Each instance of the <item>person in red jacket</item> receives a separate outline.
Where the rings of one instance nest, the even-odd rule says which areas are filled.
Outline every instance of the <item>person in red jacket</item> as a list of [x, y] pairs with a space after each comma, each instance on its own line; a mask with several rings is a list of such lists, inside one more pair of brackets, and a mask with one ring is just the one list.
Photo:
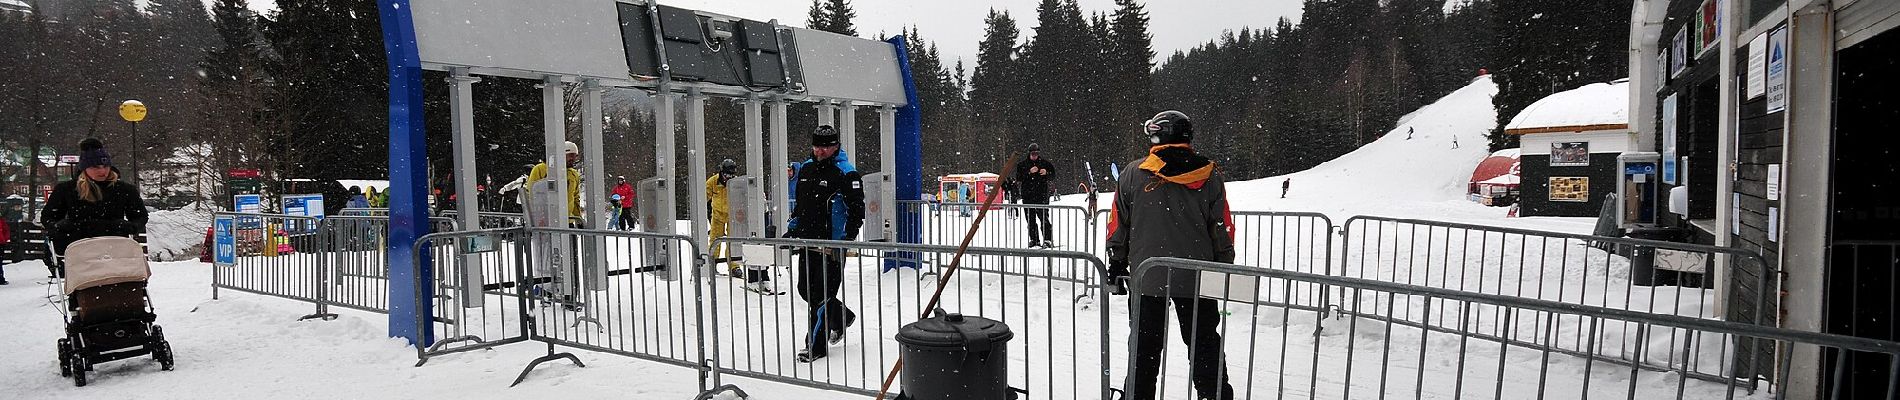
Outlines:
[[618, 196], [620, 204], [618, 216], [620, 226], [622, 230], [633, 231], [637, 225], [637, 218], [635, 218], [633, 210], [634, 204], [635, 192], [633, 188], [624, 176], [619, 176], [619, 181], [613, 190], [613, 194]]

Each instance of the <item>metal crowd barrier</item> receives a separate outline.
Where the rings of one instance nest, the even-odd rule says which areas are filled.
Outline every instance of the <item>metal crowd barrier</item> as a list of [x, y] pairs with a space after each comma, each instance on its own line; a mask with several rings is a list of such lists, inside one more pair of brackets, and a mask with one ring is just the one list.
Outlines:
[[[478, 213], [479, 229], [495, 229], [526, 226], [525, 217], [522, 213], [513, 213], [484, 211]], [[440, 213], [441, 217], [453, 219], [459, 221], [459, 211], [455, 210], [445, 210]]]
[[[1868, 284], [1872, 282], [1888, 281], [1895, 271], [1900, 271], [1900, 241], [1835, 241], [1829, 245], [1830, 269], [1824, 276], [1827, 293], [1842, 293], [1853, 297], [1853, 301], [1829, 302], [1824, 312], [1830, 319], [1828, 331], [1832, 333], [1892, 339], [1900, 336], [1900, 324], [1888, 317], [1900, 309], [1900, 302], [1894, 301], [1894, 288]], [[1861, 354], [1831, 352], [1822, 355], [1832, 362], [1839, 374], [1831, 384], [1840, 388], [1844, 398], [1900, 398], [1891, 392], [1881, 393], [1874, 384], [1887, 379], [1900, 369], [1882, 359]]]
[[[528, 298], [520, 294], [522, 278], [516, 273], [529, 265], [528, 234], [521, 228], [433, 233], [418, 239], [418, 255], [428, 254], [433, 280], [436, 284], [434, 296], [426, 300], [434, 303], [432, 322], [418, 327], [432, 333], [436, 342], [418, 348], [418, 366], [437, 356], [531, 340], [525, 318]], [[418, 285], [423, 284], [421, 274], [416, 274]], [[419, 306], [424, 299], [411, 299]]]
[[[1185, 307], [1189, 340], [1170, 339], [1165, 329], [1180, 321], [1173, 311], [1161, 317], [1136, 309], [1133, 318], [1162, 318], [1160, 335], [1132, 340], [1126, 372], [1144, 364], [1152, 368], [1122, 384], [1131, 399], [1145, 399], [1132, 383], [1146, 381], [1164, 398], [1312, 398], [1316, 399], [1427, 398], [1496, 399], [1543, 398], [1712, 399], [1809, 397], [1810, 393], [1790, 393], [1790, 358], [1799, 351], [1845, 355], [1831, 360], [1837, 370], [1845, 370], [1851, 357], [1869, 365], [1900, 366], [1900, 342], [1800, 331], [1735, 322], [1492, 293], [1171, 258], [1155, 258], [1140, 264], [1133, 275], [1198, 273], [1202, 299]], [[1328, 286], [1342, 301], [1337, 312], [1314, 312], [1258, 300], [1257, 293], [1236, 282], [1247, 281], [1263, 286], [1310, 284]], [[1726, 379], [1691, 379], [1693, 363], [1676, 363], [1660, 370], [1642, 364], [1665, 356], [1706, 360], [1701, 365], [1728, 366], [1748, 348], [1772, 349], [1770, 364], [1780, 366], [1778, 371], [1722, 371]], [[1556, 350], [1572, 340], [1549, 328], [1559, 320], [1580, 321], [1578, 329], [1592, 337], [1607, 337], [1606, 331], [1632, 326], [1636, 357], [1624, 361], [1616, 342], [1592, 342], [1574, 354]], [[1820, 398], [1893, 398], [1900, 390], [1900, 374], [1862, 377], [1885, 381], [1884, 392], [1847, 395], [1837, 384]], [[1430, 325], [1387, 323], [1406, 319], [1395, 305], [1409, 303], [1446, 312], [1421, 315]], [[1211, 378], [1194, 384], [1195, 366], [1224, 366], [1200, 371], [1207, 376], [1224, 373], [1233, 391], [1223, 393]], [[1499, 338], [1483, 322], [1495, 318], [1502, 330], [1537, 332], [1514, 339]], [[1145, 345], [1156, 346], [1156, 356], [1144, 358], [1132, 350]], [[1196, 346], [1221, 352], [1191, 355]], [[1669, 340], [1689, 342], [1688, 346], [1670, 345]]]
[[[1763, 326], [1778, 326], [1772, 313], [1775, 271], [1765, 271], [1760, 257], [1732, 248], [1647, 240], [1593, 236], [1443, 222], [1361, 216], [1347, 220], [1340, 266], [1333, 275], [1489, 295], [1497, 295], [1700, 319], [1717, 319]], [[1697, 343], [1684, 335], [1693, 332], [1653, 332], [1638, 324], [1627, 323], [1591, 328], [1592, 319], [1571, 315], [1544, 320], [1513, 319], [1510, 308], [1477, 304], [1470, 310], [1460, 310], [1447, 303], [1429, 304], [1420, 297], [1400, 295], [1363, 298], [1335, 297], [1340, 307], [1387, 307], [1391, 311], [1369, 316], [1390, 322], [1439, 330], [1474, 329], [1473, 333], [1530, 346], [1549, 346], [1551, 351], [1602, 358], [1607, 361], [1633, 361], [1652, 370], [1679, 370], [1692, 377], [1717, 380], [1771, 369], [1767, 359], [1774, 350], [1745, 343], [1731, 365], [1710, 364], [1710, 360], [1684, 356]], [[1721, 290], [1674, 286], [1643, 286], [1631, 279], [1633, 263], [1654, 262], [1658, 268], [1695, 269], [1711, 275], [1727, 275], [1729, 285]], [[1470, 327], [1453, 326], [1450, 316], [1470, 312]], [[1671, 351], [1653, 351], [1653, 345], [1637, 338], [1659, 339]], [[1389, 301], [1397, 304], [1360, 304], [1356, 301]], [[1732, 268], [1720, 269], [1724, 257]], [[1726, 312], [1718, 312], [1718, 305], [1726, 303]]]
[[[323, 219], [321, 232], [325, 241], [324, 264], [328, 286], [323, 301], [328, 305], [373, 312], [386, 313], [389, 306], [387, 245], [386, 240], [389, 236], [389, 218], [385, 216], [332, 216]], [[435, 217], [431, 219], [433, 232], [449, 232], [459, 230], [459, 223], [447, 218]]]
[[[1231, 214], [1235, 232], [1236, 264], [1281, 270], [1318, 274], [1331, 274], [1334, 269], [1333, 251], [1335, 226], [1327, 215], [1316, 213], [1294, 212], [1237, 212]], [[1319, 310], [1326, 304], [1323, 285], [1300, 284], [1286, 287], [1265, 287], [1261, 295], [1272, 301], [1307, 310]]]
[[[1039, 238], [1054, 242], [1056, 249], [1095, 254], [1100, 247], [1101, 235], [1096, 234], [1090, 212], [1083, 207], [1073, 206], [1003, 203], [993, 204], [971, 246], [1000, 248], [1031, 248], [1029, 233], [1031, 213], [1047, 214], [1053, 238]], [[959, 245], [974, 220], [981, 203], [968, 203], [913, 201], [899, 201], [900, 210], [915, 211], [922, 216], [922, 243], [932, 245]]]
[[[548, 355], [531, 361], [514, 383], [520, 383], [540, 363], [565, 359], [580, 364], [578, 356], [555, 352], [556, 346], [624, 356], [699, 370], [702, 391], [712, 393], [732, 388], [722, 385], [705, 354], [718, 351], [717, 343], [708, 343], [705, 337], [718, 335], [717, 327], [705, 324], [706, 301], [699, 283], [704, 277], [690, 236], [557, 228], [529, 228], [435, 234], [420, 239], [417, 247], [431, 249], [434, 274], [444, 287], [438, 294], [435, 320], [443, 321], [418, 328], [433, 329], [444, 339], [418, 351], [419, 365], [432, 357], [523, 341], [547, 343]], [[482, 274], [472, 274], [469, 268], [481, 268]]]
[[[387, 258], [388, 216], [333, 215], [322, 219], [286, 215], [218, 212], [216, 216], [234, 218], [237, 259], [234, 265], [213, 267], [213, 294], [215, 299], [220, 288], [313, 303], [316, 312], [303, 318], [335, 318], [329, 311], [331, 306], [374, 312], [386, 312], [388, 308], [387, 289]], [[433, 218], [434, 230], [453, 231], [459, 229], [454, 221], [442, 218]]]
[[[958, 248], [951, 246], [787, 239], [725, 238], [713, 242], [734, 247], [746, 256], [744, 263], [767, 273], [779, 295], [744, 290], [745, 273], [712, 277], [708, 300], [715, 330], [714, 370], [730, 375], [873, 397], [889, 367], [898, 360], [899, 346], [893, 339], [900, 327], [915, 320], [940, 281], [923, 276], [945, 267]], [[960, 271], [946, 283], [941, 309], [1003, 321], [1018, 334], [1009, 344], [1009, 384], [1037, 399], [1108, 399], [1108, 365], [1110, 347], [1108, 306], [1071, 300], [1099, 289], [1107, 268], [1099, 259], [1082, 252], [970, 247], [960, 263]], [[830, 356], [809, 364], [794, 361], [794, 354], [803, 348], [812, 314], [805, 296], [815, 297], [827, 269], [813, 267], [814, 276], [804, 276], [802, 267], [811, 253], [840, 258], [838, 299], [855, 314], [840, 345], [830, 346]], [[880, 272], [891, 263], [924, 263], [921, 269], [901, 268]], [[803, 279], [814, 279], [811, 291], [797, 284]]]
[[326, 310], [324, 302], [326, 296], [319, 233], [320, 221], [316, 218], [274, 214], [256, 214], [217, 212], [214, 217], [229, 217], [233, 219], [236, 257], [234, 265], [213, 266], [213, 299], [219, 298], [220, 289], [237, 291], [308, 302], [315, 307], [314, 312], [301, 318], [334, 318]]
[[386, 208], [344, 208], [337, 214], [341, 216], [383, 216], [385, 217], [389, 215], [389, 210]]

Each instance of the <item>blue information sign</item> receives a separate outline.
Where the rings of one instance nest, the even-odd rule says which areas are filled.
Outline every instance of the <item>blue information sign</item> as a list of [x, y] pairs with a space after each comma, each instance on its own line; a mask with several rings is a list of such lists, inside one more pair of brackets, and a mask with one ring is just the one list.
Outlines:
[[214, 221], [214, 263], [218, 265], [234, 265], [236, 256], [236, 245], [235, 234], [236, 226], [235, 219], [230, 216], [217, 216]]

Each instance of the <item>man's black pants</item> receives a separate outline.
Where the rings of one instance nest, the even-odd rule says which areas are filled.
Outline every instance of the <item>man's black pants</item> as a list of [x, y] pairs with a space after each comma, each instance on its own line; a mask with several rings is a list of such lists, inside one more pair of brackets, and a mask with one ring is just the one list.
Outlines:
[[1161, 357], [1166, 345], [1166, 325], [1168, 303], [1173, 302], [1182, 338], [1191, 348], [1191, 380], [1199, 399], [1230, 400], [1234, 398], [1234, 390], [1228, 382], [1219, 328], [1220, 318], [1217, 302], [1211, 299], [1155, 297], [1135, 295], [1130, 297], [1132, 315], [1139, 315], [1131, 323], [1130, 342], [1135, 351], [1134, 368], [1128, 375], [1123, 389], [1130, 400], [1156, 400], [1156, 378], [1160, 375]]
[[828, 354], [828, 334], [832, 331], [843, 331], [850, 321], [855, 320], [855, 314], [837, 297], [843, 283], [843, 272], [841, 256], [832, 249], [805, 248], [800, 250], [800, 265], [796, 284], [798, 295], [808, 304], [808, 327], [804, 341], [812, 356], [821, 357]]
[[1049, 216], [1049, 209], [1045, 208], [1025, 208], [1026, 221], [1031, 241], [1039, 244], [1046, 240], [1053, 241], [1053, 226], [1050, 221]]

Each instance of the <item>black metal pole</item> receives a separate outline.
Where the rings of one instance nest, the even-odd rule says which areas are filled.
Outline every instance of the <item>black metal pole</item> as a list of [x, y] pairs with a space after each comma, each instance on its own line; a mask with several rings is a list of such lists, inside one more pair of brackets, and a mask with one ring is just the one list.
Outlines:
[[28, 170], [28, 187], [26, 193], [28, 200], [28, 208], [24, 216], [27, 222], [37, 221], [39, 204], [44, 195], [39, 189], [39, 183], [37, 179], [40, 173], [40, 154], [41, 146], [39, 137], [35, 136], [29, 140], [29, 144], [31, 157], [27, 160], [29, 165]]
[[142, 143], [139, 139], [137, 126], [140, 124], [136, 121], [132, 121], [132, 126], [132, 177], [131, 182], [135, 185], [133, 186], [142, 188], [140, 184], [139, 154], [142, 147]]

